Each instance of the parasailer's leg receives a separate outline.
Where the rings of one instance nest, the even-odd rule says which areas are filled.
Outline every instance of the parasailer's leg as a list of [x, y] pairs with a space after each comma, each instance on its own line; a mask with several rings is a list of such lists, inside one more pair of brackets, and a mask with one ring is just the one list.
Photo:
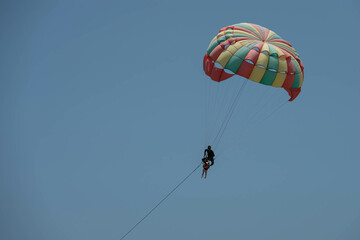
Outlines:
[[211, 162], [210, 166], [213, 166], [214, 164], [214, 159], [212, 158], [208, 160]]

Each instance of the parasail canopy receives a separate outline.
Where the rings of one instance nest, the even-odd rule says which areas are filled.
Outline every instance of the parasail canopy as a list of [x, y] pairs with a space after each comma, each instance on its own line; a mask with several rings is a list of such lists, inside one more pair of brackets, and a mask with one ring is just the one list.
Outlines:
[[304, 78], [303, 65], [296, 51], [289, 42], [284, 40], [274, 32], [266, 28], [259, 25], [248, 23], [239, 23], [222, 28], [214, 39], [211, 41], [203, 60], [203, 65], [205, 73], [214, 81], [220, 82], [229, 78], [236, 74], [258, 83], [284, 89], [289, 93], [290, 97], [289, 101], [294, 100], [300, 93]]

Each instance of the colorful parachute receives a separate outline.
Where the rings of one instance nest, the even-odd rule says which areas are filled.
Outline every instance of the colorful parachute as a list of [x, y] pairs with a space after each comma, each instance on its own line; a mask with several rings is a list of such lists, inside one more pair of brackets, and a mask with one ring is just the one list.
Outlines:
[[291, 95], [289, 101], [294, 100], [300, 92], [304, 77], [303, 70], [303, 66], [299, 57], [295, 50], [290, 43], [284, 40], [274, 32], [264, 27], [255, 24], [247, 23], [239, 23], [221, 29], [218, 34], [211, 42], [204, 57], [203, 63], [204, 71], [214, 81], [219, 82], [227, 79], [236, 74], [261, 84], [284, 88]]

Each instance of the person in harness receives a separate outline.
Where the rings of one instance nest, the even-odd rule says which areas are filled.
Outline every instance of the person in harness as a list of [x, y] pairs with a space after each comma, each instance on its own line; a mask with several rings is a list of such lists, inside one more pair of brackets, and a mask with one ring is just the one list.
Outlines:
[[201, 178], [203, 178], [203, 177], [205, 173], [205, 180], [207, 176], [207, 172], [210, 167], [210, 165], [209, 160], [208, 162], [206, 158], [203, 158], [202, 160], [204, 164], [203, 165], [203, 170]]
[[206, 159], [206, 160], [211, 162], [211, 165], [210, 166], [214, 165], [214, 159], [215, 155], [211, 148], [210, 144], [207, 148], [207, 149], [204, 150], [204, 155], [203, 162], [205, 163], [204, 159]]

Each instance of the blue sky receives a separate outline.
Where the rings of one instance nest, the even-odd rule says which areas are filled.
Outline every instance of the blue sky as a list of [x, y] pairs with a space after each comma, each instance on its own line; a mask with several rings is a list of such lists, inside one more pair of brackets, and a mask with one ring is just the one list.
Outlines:
[[328, 1], [165, 1], [122, 1], [1, 1], [0, 8], [0, 225], [0, 239], [119, 239], [198, 164], [204, 147], [204, 81], [209, 81], [202, 71], [202, 58], [210, 41], [222, 27], [241, 22], [255, 23], [273, 30], [292, 44], [300, 55], [305, 68], [305, 79], [301, 94], [295, 101], [286, 105], [264, 122], [251, 129], [236, 143], [231, 137], [244, 130], [235, 120], [243, 114], [238, 110], [221, 144], [232, 146], [217, 159], [206, 180], [200, 179], [200, 169], [125, 239], [231, 239], [354, 240], [360, 238], [359, 140], [360, 128], [359, 96], [360, 90], [357, 41], [359, 37], [360, 5], [356, 0]]

